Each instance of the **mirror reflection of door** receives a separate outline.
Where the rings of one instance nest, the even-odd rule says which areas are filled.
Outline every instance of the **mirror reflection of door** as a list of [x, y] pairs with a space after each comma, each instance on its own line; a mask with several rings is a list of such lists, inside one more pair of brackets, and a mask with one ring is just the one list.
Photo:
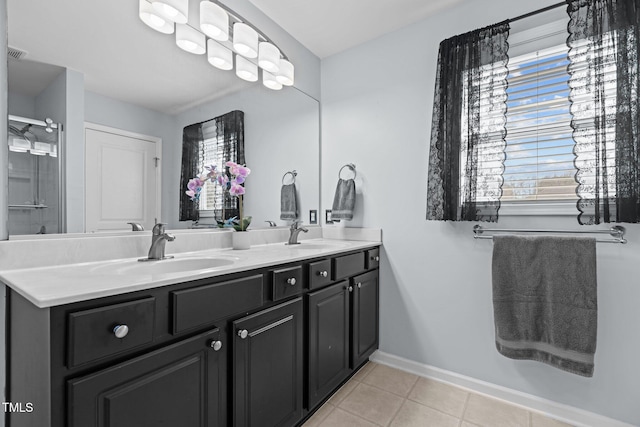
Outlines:
[[137, 134], [93, 124], [85, 124], [85, 176], [86, 180], [85, 199], [85, 232], [93, 232], [130, 229], [129, 222], [135, 222], [143, 225], [146, 230], [150, 230], [160, 219], [160, 167], [161, 139], [154, 137]]

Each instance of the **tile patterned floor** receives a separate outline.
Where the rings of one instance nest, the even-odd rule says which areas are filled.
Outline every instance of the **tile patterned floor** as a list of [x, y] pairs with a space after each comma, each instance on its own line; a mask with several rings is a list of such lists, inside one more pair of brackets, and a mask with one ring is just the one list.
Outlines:
[[369, 362], [355, 375], [306, 422], [302, 427], [374, 427], [378, 426], [405, 427], [571, 427], [567, 424], [551, 419], [540, 414], [453, 386], [421, 377], [379, 364]]

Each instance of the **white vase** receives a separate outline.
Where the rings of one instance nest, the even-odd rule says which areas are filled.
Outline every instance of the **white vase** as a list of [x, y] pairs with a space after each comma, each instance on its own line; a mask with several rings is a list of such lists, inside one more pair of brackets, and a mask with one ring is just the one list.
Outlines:
[[245, 250], [250, 248], [250, 231], [234, 231], [232, 234], [232, 246], [234, 250]]

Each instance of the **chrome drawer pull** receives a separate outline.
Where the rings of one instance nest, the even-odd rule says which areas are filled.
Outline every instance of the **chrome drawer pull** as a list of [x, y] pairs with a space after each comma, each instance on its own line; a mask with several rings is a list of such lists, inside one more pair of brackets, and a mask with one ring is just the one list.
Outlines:
[[362, 283], [357, 283], [357, 287], [360, 289], [362, 287]]
[[248, 335], [248, 331], [245, 329], [237, 331], [237, 335], [242, 339], [246, 339]]
[[371, 260], [378, 262], [380, 259], [380, 257], [378, 256], [373, 256], [372, 255]]
[[353, 287], [351, 286], [350, 286], [347, 288], [349, 292], [352, 292], [353, 291]]
[[326, 271], [318, 271], [317, 274], [318, 276], [325, 277], [325, 279], [328, 275], [328, 272]]
[[222, 342], [220, 341], [216, 341], [212, 340], [210, 344], [210, 347], [215, 351], [219, 351], [222, 347]]
[[113, 328], [113, 332], [116, 337], [120, 339], [126, 337], [129, 331], [129, 327], [125, 324], [126, 325], [117, 325]]
[[295, 278], [289, 278], [288, 280], [287, 278], [287, 283], [290, 285], [294, 286], [297, 282]]

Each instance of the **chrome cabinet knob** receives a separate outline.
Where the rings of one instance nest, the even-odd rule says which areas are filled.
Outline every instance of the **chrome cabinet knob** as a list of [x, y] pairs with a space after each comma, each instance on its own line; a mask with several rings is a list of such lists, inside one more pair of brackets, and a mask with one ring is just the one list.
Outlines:
[[357, 287], [360, 289], [362, 287], [362, 283], [357, 283]]
[[222, 342], [220, 341], [212, 340], [210, 343], [210, 347], [215, 351], [219, 351], [222, 347]]
[[349, 292], [352, 292], [353, 291], [353, 287], [351, 286], [350, 286], [347, 288]]
[[237, 335], [242, 339], [246, 339], [248, 335], [248, 331], [245, 329], [237, 331]]
[[373, 256], [372, 255], [371, 260], [378, 262], [380, 259], [380, 257], [378, 256]]
[[126, 337], [129, 331], [129, 327], [126, 325], [117, 325], [113, 328], [113, 332], [116, 337], [120, 339]]
[[317, 275], [321, 277], [325, 277], [325, 279], [328, 275], [328, 272], [326, 271], [319, 271], [318, 270]]
[[289, 285], [294, 286], [297, 282], [295, 278], [289, 278], [288, 277], [287, 282]]

